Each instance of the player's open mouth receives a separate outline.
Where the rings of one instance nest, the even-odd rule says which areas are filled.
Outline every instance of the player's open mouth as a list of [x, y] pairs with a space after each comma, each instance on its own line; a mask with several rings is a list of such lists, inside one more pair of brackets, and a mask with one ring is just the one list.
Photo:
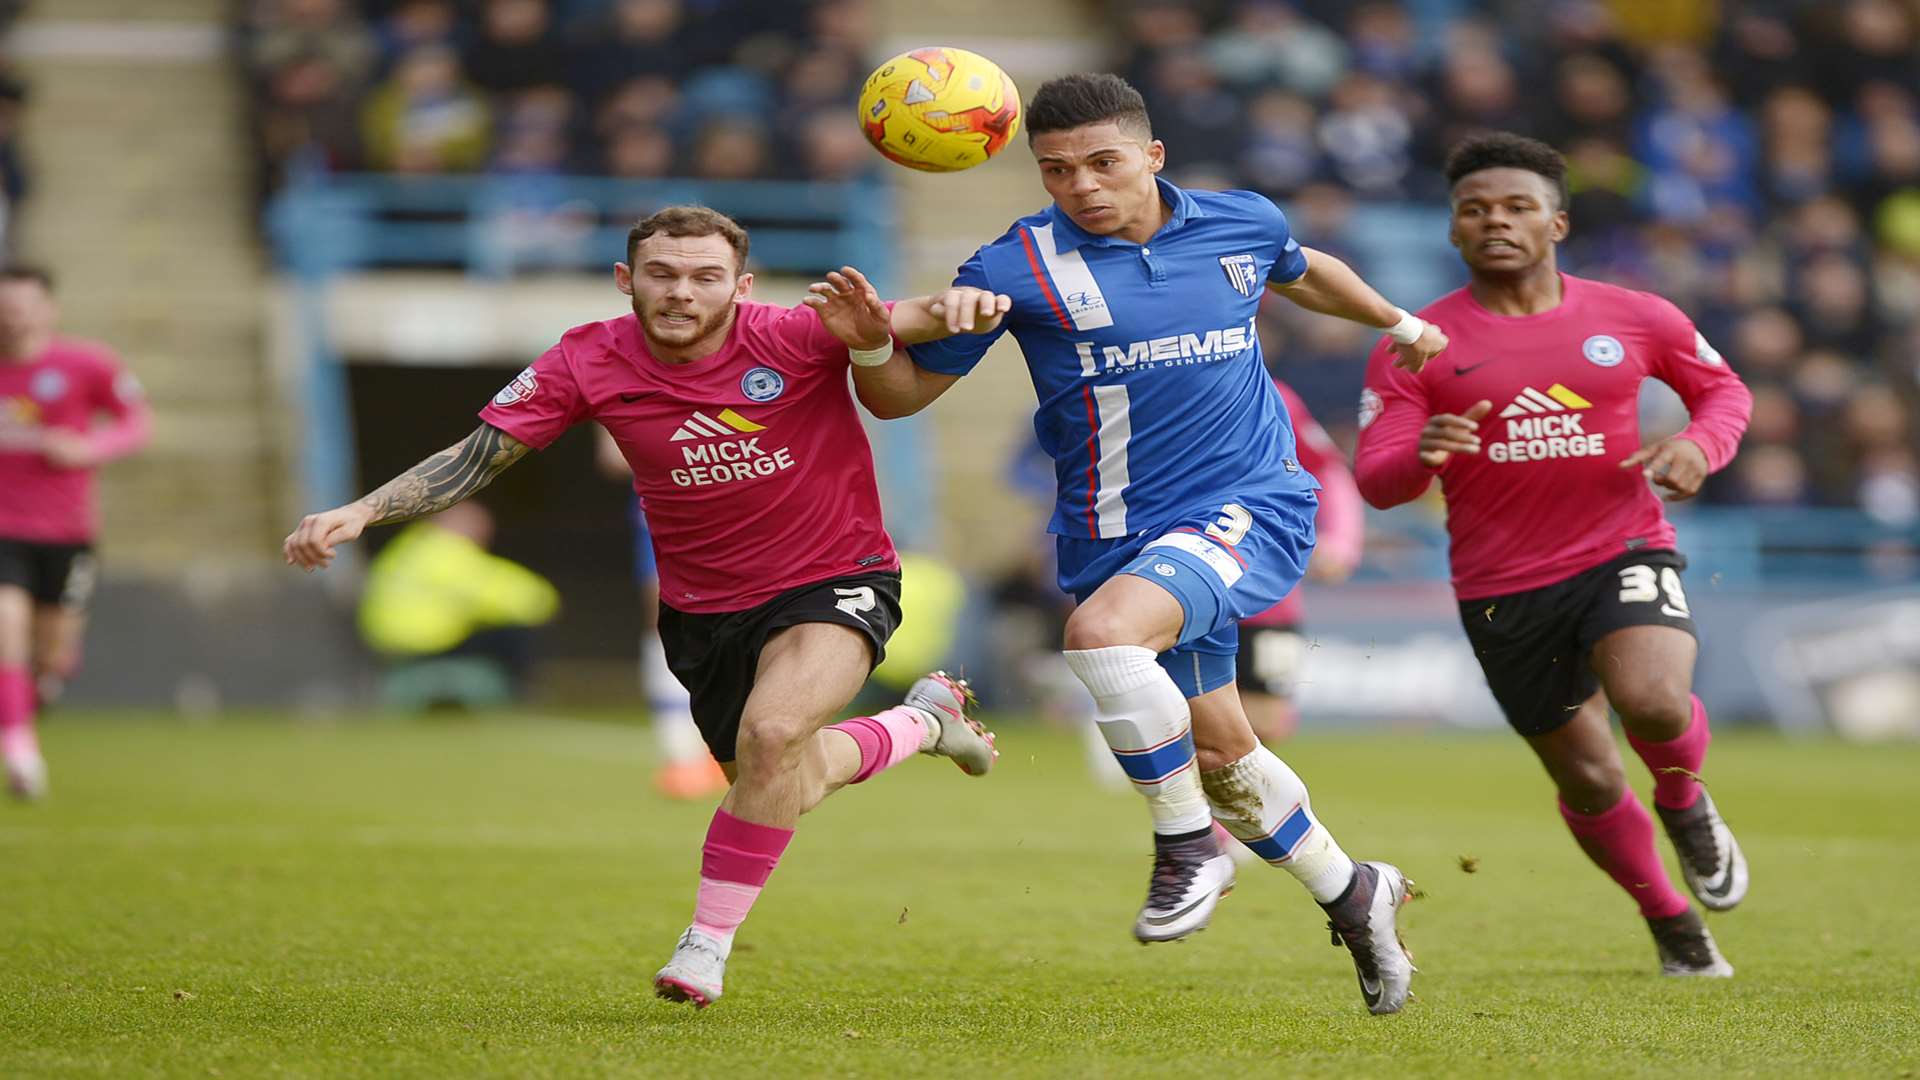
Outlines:
[[1485, 241], [1481, 246], [1481, 250], [1486, 253], [1512, 252], [1517, 253], [1521, 250], [1518, 246], [1509, 241], [1502, 239]]
[[673, 325], [691, 324], [697, 321], [694, 315], [668, 312], [658, 315], [659, 321]]
[[1111, 207], [1105, 206], [1094, 206], [1085, 208], [1079, 211], [1079, 216], [1083, 218], [1091, 218], [1103, 216], [1111, 212]]

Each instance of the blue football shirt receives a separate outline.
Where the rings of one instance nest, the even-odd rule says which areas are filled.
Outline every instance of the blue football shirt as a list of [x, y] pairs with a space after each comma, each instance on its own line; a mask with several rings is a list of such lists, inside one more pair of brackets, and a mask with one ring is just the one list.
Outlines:
[[1254, 323], [1266, 282], [1287, 283], [1306, 273], [1306, 261], [1279, 207], [1252, 191], [1189, 192], [1157, 179], [1171, 218], [1145, 245], [1088, 234], [1056, 206], [1019, 220], [1001, 237], [981, 247], [960, 267], [954, 283], [1010, 295], [1011, 312], [993, 333], [961, 335], [911, 347], [912, 360], [928, 371], [965, 375], [1003, 332], [1011, 332], [1022, 348], [1038, 400], [1034, 424], [1040, 444], [1054, 460], [1058, 495], [1049, 530], [1067, 536], [1110, 540], [1152, 530], [1195, 510], [1257, 492], [1310, 489], [1318, 484], [1297, 462], [1291, 421], [1264, 363]]

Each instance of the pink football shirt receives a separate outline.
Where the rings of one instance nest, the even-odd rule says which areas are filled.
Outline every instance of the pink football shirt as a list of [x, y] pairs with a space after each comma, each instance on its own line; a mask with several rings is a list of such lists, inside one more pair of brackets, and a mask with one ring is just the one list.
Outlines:
[[[1299, 463], [1320, 483], [1316, 516], [1316, 551], [1324, 551], [1350, 564], [1358, 562], [1364, 539], [1364, 505], [1342, 451], [1310, 413], [1304, 401], [1287, 383], [1274, 379], [1294, 427]], [[1290, 626], [1303, 621], [1304, 603], [1298, 586], [1274, 607], [1241, 621], [1247, 625]]]
[[[1464, 287], [1418, 313], [1447, 332], [1451, 346], [1417, 375], [1398, 369], [1384, 340], [1371, 354], [1362, 401], [1355, 472], [1361, 491], [1375, 506], [1386, 507], [1418, 498], [1437, 474], [1445, 492], [1454, 589], [1462, 601], [1509, 594], [1552, 584], [1633, 550], [1671, 548], [1676, 538], [1658, 497], [1639, 470], [1622, 470], [1618, 463], [1642, 447], [1637, 417], [1641, 383], [1652, 376], [1675, 388], [1692, 416], [1681, 436], [1698, 443], [1714, 471], [1731, 461], [1748, 420], [1752, 394], [1684, 314], [1663, 297], [1562, 274], [1563, 300], [1554, 310], [1520, 318], [1497, 315], [1480, 306]], [[1417, 458], [1418, 432], [1434, 413], [1462, 414], [1482, 399], [1493, 405], [1480, 425], [1481, 453], [1453, 455], [1436, 473]]]
[[884, 529], [872, 456], [848, 386], [848, 349], [826, 329], [811, 308], [741, 303], [725, 344], [716, 354], [682, 365], [666, 365], [651, 355], [634, 314], [576, 327], [498, 393], [479, 415], [485, 422], [536, 448], [544, 448], [573, 424], [595, 419], [612, 435], [632, 469], [658, 557], [662, 602], [680, 611], [699, 614], [746, 610], [792, 588], [836, 577], [900, 567], [891, 541]]
[[92, 542], [98, 528], [94, 470], [58, 468], [41, 452], [45, 434], [56, 429], [86, 436], [102, 459], [120, 455], [144, 443], [149, 428], [148, 412], [138, 383], [105, 346], [71, 339], [55, 339], [39, 356], [27, 361], [0, 359], [0, 538], [42, 543], [77, 544]]

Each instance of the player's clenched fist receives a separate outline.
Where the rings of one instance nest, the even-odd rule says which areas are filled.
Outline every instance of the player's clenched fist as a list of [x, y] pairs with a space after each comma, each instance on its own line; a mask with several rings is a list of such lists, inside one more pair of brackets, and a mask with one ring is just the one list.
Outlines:
[[1463, 414], [1438, 414], [1431, 416], [1421, 431], [1418, 446], [1418, 455], [1421, 462], [1430, 469], [1437, 469], [1444, 465], [1452, 453], [1478, 453], [1482, 447], [1478, 431], [1479, 423], [1492, 408], [1492, 401], [1482, 400], [1471, 407]]
[[935, 297], [929, 307], [929, 313], [937, 318], [943, 318], [949, 334], [972, 333], [986, 333], [995, 329], [1012, 306], [1011, 296], [973, 287], [961, 286], [951, 288]]
[[328, 567], [334, 559], [336, 546], [357, 539], [368, 523], [372, 512], [363, 505], [356, 503], [320, 513], [305, 516], [284, 542], [283, 550], [287, 563], [311, 570]]
[[1667, 490], [1669, 501], [1683, 500], [1696, 495], [1710, 470], [1709, 462], [1703, 449], [1689, 438], [1672, 437], [1643, 448], [1621, 461], [1619, 467], [1623, 469], [1640, 467], [1648, 480]]

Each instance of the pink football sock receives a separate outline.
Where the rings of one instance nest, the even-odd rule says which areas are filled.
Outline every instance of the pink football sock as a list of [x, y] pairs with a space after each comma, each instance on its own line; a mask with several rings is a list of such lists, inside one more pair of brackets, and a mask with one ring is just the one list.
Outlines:
[[729, 945], [795, 833], [791, 830], [750, 823], [721, 809], [716, 811], [703, 846], [702, 870], [692, 927]]
[[1629, 789], [1615, 807], [1593, 816], [1578, 814], [1561, 801], [1559, 812], [1587, 855], [1637, 902], [1643, 916], [1650, 918], [1672, 917], [1687, 910], [1690, 902], [1675, 889], [1656, 850], [1653, 817]]
[[0, 666], [0, 754], [10, 757], [22, 753], [38, 753], [38, 745], [34, 727], [35, 707], [35, 690], [32, 680], [25, 666]]
[[1711, 737], [1707, 713], [1698, 696], [1691, 696], [1692, 715], [1689, 727], [1679, 737], [1663, 742], [1644, 741], [1628, 733], [1628, 742], [1652, 773], [1655, 781], [1654, 800], [1659, 806], [1672, 810], [1683, 809], [1695, 803], [1701, 789], [1699, 778]]
[[917, 709], [897, 706], [871, 716], [854, 718], [830, 727], [851, 737], [860, 749], [861, 764], [849, 783], [859, 783], [905, 760], [919, 750], [927, 732], [925, 719]]

